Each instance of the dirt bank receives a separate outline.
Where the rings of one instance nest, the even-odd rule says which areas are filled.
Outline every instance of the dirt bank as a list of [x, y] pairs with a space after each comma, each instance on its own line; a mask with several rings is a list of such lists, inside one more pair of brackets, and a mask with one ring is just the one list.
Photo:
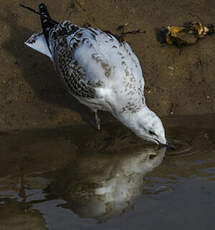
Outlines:
[[[127, 30], [142, 29], [145, 33], [125, 36], [140, 60], [146, 82], [146, 95], [149, 106], [162, 117], [171, 114], [179, 115], [190, 114], [206, 114], [215, 112], [215, 84], [214, 71], [215, 61], [214, 57], [215, 49], [214, 37], [213, 35], [195, 45], [184, 49], [181, 56], [175, 47], [161, 46], [156, 40], [155, 29], [169, 24], [180, 25], [187, 21], [196, 21], [200, 20], [204, 23], [215, 23], [215, 2], [211, 0], [182, 0], [178, 1], [164, 0], [143, 0], [66, 0], [58, 1], [44, 0], [54, 18], [60, 21], [68, 19], [79, 25], [87, 24], [117, 33], [116, 28], [120, 25], [128, 23]], [[0, 25], [1, 29], [0, 40], [0, 61], [1, 65], [0, 78], [0, 129], [19, 129], [35, 127], [47, 127], [77, 123], [81, 123], [87, 111], [68, 95], [53, 69], [51, 62], [45, 57], [24, 46], [23, 42], [33, 33], [40, 30], [39, 17], [17, 6], [21, 3], [36, 8], [40, 1], [14, 0], [8, 1], [0, 0]]]

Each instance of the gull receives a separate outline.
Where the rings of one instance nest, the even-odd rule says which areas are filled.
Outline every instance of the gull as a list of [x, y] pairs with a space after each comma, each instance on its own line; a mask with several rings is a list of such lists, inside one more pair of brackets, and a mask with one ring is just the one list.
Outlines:
[[158, 144], [167, 146], [164, 128], [160, 119], [154, 112], [150, 110], [146, 104], [144, 94], [144, 80], [141, 67], [138, 59], [127, 42], [123, 41], [112, 34], [93, 27], [82, 28], [68, 21], [59, 23], [51, 18], [45, 4], [41, 3], [38, 12], [28, 6], [20, 5], [40, 15], [42, 31], [34, 34], [25, 42], [26, 45], [49, 57], [53, 63], [58, 74], [65, 84], [69, 93], [77, 99], [83, 104], [89, 107], [95, 114], [95, 118], [98, 130], [100, 130], [100, 121], [97, 111], [100, 110], [109, 112], [117, 119], [135, 133], [136, 135], [144, 140]]

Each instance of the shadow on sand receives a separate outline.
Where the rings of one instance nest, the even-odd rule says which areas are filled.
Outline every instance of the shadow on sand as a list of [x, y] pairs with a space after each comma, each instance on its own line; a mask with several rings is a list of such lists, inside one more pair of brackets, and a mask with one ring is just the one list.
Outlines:
[[[10, 30], [10, 37], [1, 47], [11, 54], [15, 59], [19, 69], [22, 71], [22, 75], [25, 80], [31, 87], [38, 97], [42, 100], [55, 105], [59, 107], [70, 108], [74, 111], [78, 112], [81, 116], [83, 120], [91, 124], [95, 127], [94, 120], [94, 114], [85, 106], [81, 104], [67, 92], [63, 84], [60, 79], [55, 72], [51, 62], [48, 58], [39, 53], [30, 49], [24, 45], [24, 41], [35, 32], [29, 29], [17, 24], [18, 16], [13, 14], [9, 9], [5, 9], [3, 14], [0, 15], [0, 20], [5, 22], [8, 26]], [[34, 19], [37, 20], [37, 18]], [[39, 18], [38, 21], [39, 24]]]

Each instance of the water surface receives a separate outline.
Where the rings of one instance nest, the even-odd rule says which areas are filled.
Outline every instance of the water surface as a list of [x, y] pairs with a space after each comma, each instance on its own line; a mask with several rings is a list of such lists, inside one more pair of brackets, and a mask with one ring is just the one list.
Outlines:
[[143, 142], [133, 135], [129, 130], [117, 123], [112, 123], [104, 126], [102, 132], [98, 132], [86, 125], [81, 125], [51, 129], [14, 131], [9, 133], [0, 133], [1, 138], [0, 171], [0, 229], [8, 230], [15, 229], [65, 229], [148, 229], [214, 229], [215, 192], [215, 126], [213, 122], [215, 116], [209, 116], [165, 118], [168, 139], [176, 141], [176, 150], [168, 150]]

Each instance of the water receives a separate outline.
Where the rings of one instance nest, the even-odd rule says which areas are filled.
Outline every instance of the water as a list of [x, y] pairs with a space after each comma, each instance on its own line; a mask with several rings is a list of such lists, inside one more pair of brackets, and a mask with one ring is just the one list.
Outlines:
[[0, 144], [1, 148], [0, 161], [0, 230], [51, 229], [55, 230], [84, 229], [164, 229], [214, 229], [215, 192], [215, 124], [213, 123], [215, 116], [210, 116], [170, 118], [165, 120], [168, 138], [175, 142], [176, 150], [169, 150], [145, 143], [140, 140], [124, 127], [117, 123], [112, 123], [104, 126], [102, 132], [98, 132], [86, 125], [81, 125], [51, 129], [15, 131], [8, 133], [0, 133]]

